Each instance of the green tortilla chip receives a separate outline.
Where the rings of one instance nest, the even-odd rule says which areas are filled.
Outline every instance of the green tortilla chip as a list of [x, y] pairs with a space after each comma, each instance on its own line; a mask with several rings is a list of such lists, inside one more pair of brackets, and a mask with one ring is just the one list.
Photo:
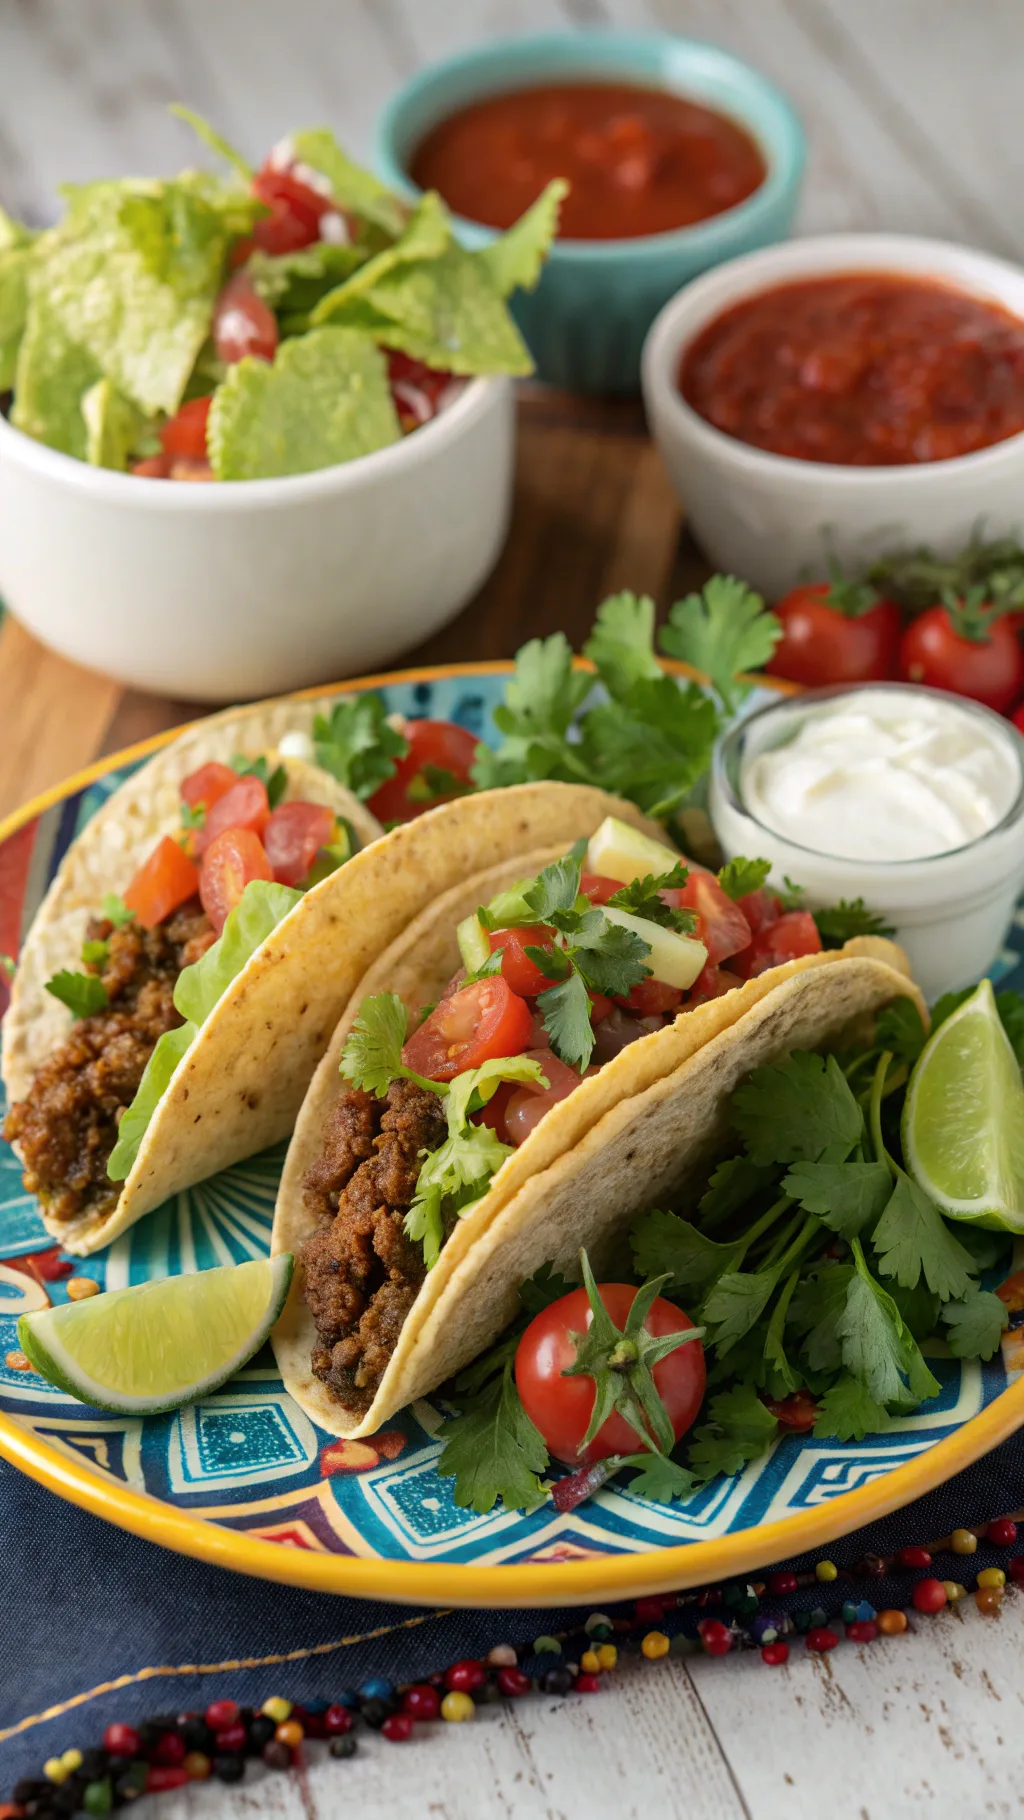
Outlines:
[[556, 179], [548, 184], [538, 199], [513, 225], [504, 235], [477, 253], [476, 257], [499, 295], [505, 299], [516, 289], [533, 290], [538, 283], [545, 258], [557, 233], [560, 205], [571, 187], [564, 179]]
[[87, 453], [87, 427], [82, 411], [82, 398], [101, 376], [93, 356], [68, 336], [36, 280], [30, 286], [28, 313], [15, 367], [11, 421], [18, 429], [60, 451], [85, 461]]
[[86, 426], [86, 458], [90, 464], [120, 471], [126, 471], [129, 458], [151, 430], [151, 425], [136, 406], [119, 394], [109, 379], [103, 378], [90, 387], [81, 400], [81, 410]]
[[32, 245], [38, 236], [15, 220], [0, 207], [0, 393], [12, 388], [18, 350], [25, 325], [28, 307], [28, 287]]
[[169, 111], [188, 125], [207, 148], [230, 164], [242, 182], [248, 187], [254, 176], [253, 169], [236, 149], [201, 116], [193, 110], [182, 104], [171, 104]]
[[385, 279], [397, 270], [437, 259], [453, 245], [450, 219], [443, 203], [435, 192], [429, 192], [422, 198], [399, 240], [367, 261], [341, 285], [327, 294], [313, 312], [313, 324], [322, 324], [340, 316], [346, 320], [355, 300], [367, 296]]
[[363, 264], [367, 256], [367, 248], [359, 243], [342, 245], [319, 241], [307, 247], [280, 255], [270, 255], [257, 249], [246, 262], [246, 271], [258, 294], [276, 311], [283, 314], [297, 314], [310, 312], [324, 295], [335, 288]]
[[208, 427], [208, 446], [214, 471], [220, 480], [262, 479], [309, 472], [352, 460], [400, 439], [401, 431], [389, 388], [386, 359], [367, 337], [345, 328], [316, 329], [281, 346], [272, 365], [250, 357], [235, 364], [214, 396]]
[[297, 160], [310, 166], [328, 179], [335, 200], [339, 207], [375, 224], [392, 237], [399, 237], [404, 230], [407, 212], [401, 203], [374, 174], [354, 164], [340, 148], [332, 132], [324, 127], [302, 130], [288, 137]]
[[440, 257], [401, 264], [365, 290], [359, 283], [363, 273], [334, 293], [313, 313], [315, 321], [328, 313], [331, 320], [353, 327], [442, 371], [463, 375], [496, 374], [526, 375], [533, 371], [533, 361], [504, 303], [476, 255], [453, 243]]

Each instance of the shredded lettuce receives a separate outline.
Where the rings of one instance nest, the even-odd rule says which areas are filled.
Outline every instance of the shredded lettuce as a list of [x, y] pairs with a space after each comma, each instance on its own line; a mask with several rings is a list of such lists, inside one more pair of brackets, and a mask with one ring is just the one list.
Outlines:
[[111, 1181], [125, 1181], [133, 1166], [151, 1119], [177, 1067], [209, 1015], [252, 956], [304, 894], [300, 891], [274, 882], [255, 880], [247, 885], [238, 906], [228, 915], [222, 935], [204, 955], [179, 975], [174, 994], [175, 1006], [187, 1021], [162, 1035], [154, 1048], [133, 1101], [121, 1117], [117, 1140], [108, 1162], [107, 1172]]

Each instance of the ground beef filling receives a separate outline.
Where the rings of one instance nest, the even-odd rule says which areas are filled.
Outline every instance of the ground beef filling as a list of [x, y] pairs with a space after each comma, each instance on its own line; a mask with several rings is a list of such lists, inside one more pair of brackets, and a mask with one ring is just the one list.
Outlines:
[[101, 976], [108, 992], [109, 1008], [79, 1022], [38, 1073], [26, 1098], [12, 1107], [4, 1124], [4, 1138], [17, 1145], [24, 1164], [24, 1186], [39, 1196], [49, 1216], [67, 1222], [86, 1212], [103, 1214], [115, 1204], [121, 1186], [108, 1180], [107, 1165], [123, 1110], [131, 1103], [158, 1037], [183, 1021], [172, 1002], [178, 974], [207, 950], [215, 938], [208, 919], [194, 899], [150, 932], [131, 922], [116, 928], [104, 919], [91, 920], [86, 939], [109, 943], [106, 960], [87, 969]]
[[312, 1354], [312, 1369], [347, 1410], [358, 1415], [368, 1410], [425, 1273], [421, 1247], [403, 1234], [404, 1216], [412, 1201], [425, 1150], [436, 1150], [448, 1135], [442, 1099], [410, 1082], [396, 1081], [383, 1101], [357, 1088], [344, 1092], [337, 1102], [328, 1125], [321, 1156], [305, 1177], [305, 1206], [322, 1225], [304, 1245], [305, 1295], [319, 1335]]

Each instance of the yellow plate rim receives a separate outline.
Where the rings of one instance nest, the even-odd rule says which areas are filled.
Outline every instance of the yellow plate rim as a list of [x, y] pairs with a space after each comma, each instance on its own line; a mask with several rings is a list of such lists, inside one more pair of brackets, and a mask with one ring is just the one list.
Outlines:
[[[831, 1543], [937, 1487], [1024, 1426], [1024, 1375], [958, 1430], [891, 1471], [812, 1510], [726, 1536], [614, 1555], [595, 1552], [578, 1560], [485, 1566], [399, 1561], [290, 1547], [221, 1525], [99, 1477], [50, 1446], [28, 1427], [0, 1411], [0, 1456], [57, 1495], [143, 1539], [231, 1570], [310, 1590], [415, 1605], [488, 1608], [545, 1607], [624, 1599], [680, 1589], [748, 1572]], [[184, 732], [184, 724], [103, 758], [41, 794], [0, 822], [0, 844], [49, 808], [110, 771], [160, 749]], [[411, 668], [293, 692], [295, 701], [389, 684], [511, 672], [511, 660]], [[676, 673], [691, 674], [684, 665], [671, 665]], [[758, 684], [779, 687], [773, 681], [758, 677]]]

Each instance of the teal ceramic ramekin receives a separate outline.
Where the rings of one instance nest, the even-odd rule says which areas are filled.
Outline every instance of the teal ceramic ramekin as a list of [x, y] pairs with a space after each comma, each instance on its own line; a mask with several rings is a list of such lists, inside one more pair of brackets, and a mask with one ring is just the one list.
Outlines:
[[[724, 261], [785, 238], [798, 201], [805, 152], [802, 126], [782, 94], [743, 61], [712, 45], [668, 35], [595, 31], [534, 36], [496, 42], [426, 68], [394, 95], [377, 120], [374, 161], [381, 176], [395, 190], [415, 198], [420, 192], [408, 175], [407, 161], [426, 133], [443, 118], [487, 94], [549, 82], [602, 79], [668, 89], [718, 109], [747, 128], [761, 147], [768, 168], [764, 184], [742, 203], [703, 222], [668, 233], [614, 241], [562, 240], [555, 243], [536, 292], [515, 298], [513, 309], [544, 381], [586, 393], [637, 391], [641, 350], [647, 330], [664, 303], [690, 279]], [[483, 247], [496, 237], [493, 228], [456, 217], [458, 236], [468, 247]]]

